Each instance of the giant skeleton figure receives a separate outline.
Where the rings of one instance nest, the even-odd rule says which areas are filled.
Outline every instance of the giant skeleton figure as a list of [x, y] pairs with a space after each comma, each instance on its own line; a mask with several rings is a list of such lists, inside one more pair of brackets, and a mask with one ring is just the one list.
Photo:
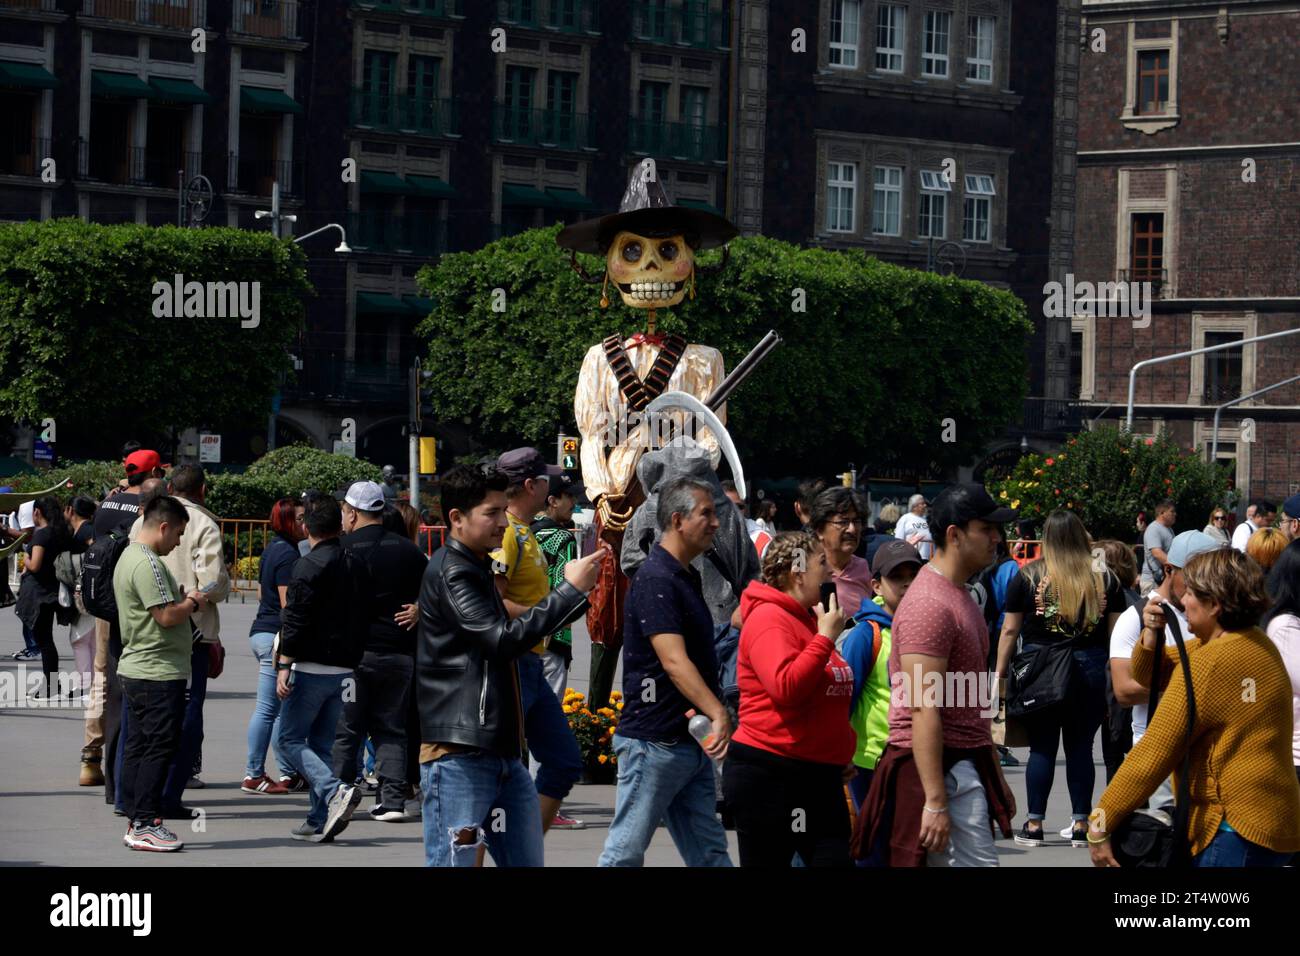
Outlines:
[[594, 281], [577, 262], [576, 251], [607, 258], [601, 307], [609, 306], [608, 286], [612, 279], [626, 306], [647, 311], [646, 330], [627, 338], [613, 334], [586, 352], [575, 394], [575, 418], [582, 438], [581, 461], [584, 486], [597, 511], [597, 534], [612, 545], [590, 598], [587, 625], [593, 643], [590, 700], [601, 707], [608, 699], [622, 641], [622, 607], [628, 581], [618, 565], [625, 528], [646, 496], [635, 471], [642, 452], [668, 444], [674, 433], [692, 435], [708, 453], [713, 468], [720, 462], [720, 444], [729, 454], [734, 475], [741, 469], [725, 431], [725, 404], [711, 410], [703, 404], [723, 383], [725, 370], [721, 352], [707, 345], [689, 344], [680, 336], [655, 334], [655, 313], [695, 294], [696, 251], [724, 245], [739, 231], [722, 216], [673, 205], [654, 174], [654, 161], [645, 159], [634, 171], [617, 213], [565, 227], [557, 237], [557, 245], [570, 250], [572, 266], [587, 279]]

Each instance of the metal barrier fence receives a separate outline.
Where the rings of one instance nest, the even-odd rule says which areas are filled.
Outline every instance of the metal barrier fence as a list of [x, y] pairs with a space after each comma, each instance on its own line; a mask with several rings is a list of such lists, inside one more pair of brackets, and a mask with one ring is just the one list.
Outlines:
[[[232, 592], [240, 592], [242, 601], [248, 593], [257, 593], [259, 586], [259, 563], [251, 559], [259, 558], [274, 534], [267, 519], [223, 519], [218, 519], [225, 548]], [[420, 533], [424, 540], [426, 555], [432, 556], [433, 551], [445, 544], [447, 527], [438, 525], [421, 525]]]

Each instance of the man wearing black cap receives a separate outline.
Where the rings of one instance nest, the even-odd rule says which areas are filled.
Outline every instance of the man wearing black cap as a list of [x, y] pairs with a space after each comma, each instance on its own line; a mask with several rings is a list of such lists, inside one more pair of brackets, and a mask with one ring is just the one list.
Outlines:
[[877, 766], [855, 838], [855, 855], [862, 859], [875, 852], [890, 866], [997, 866], [990, 823], [994, 819], [1009, 838], [1015, 801], [1003, 777], [991, 736], [990, 718], [996, 702], [977, 690], [989, 686], [987, 666], [989, 635], [983, 617], [964, 586], [971, 576], [993, 561], [1002, 523], [1016, 518], [1014, 510], [999, 507], [980, 484], [956, 484], [943, 491], [930, 506], [928, 520], [935, 547], [934, 558], [923, 567], [901, 601], [893, 621], [890, 669], [893, 691], [889, 712], [890, 740]]
[[1277, 525], [1293, 541], [1300, 540], [1300, 494], [1296, 494], [1285, 500], [1282, 505], [1282, 516], [1277, 520]]
[[[507, 526], [500, 549], [491, 552], [497, 587], [512, 621], [546, 599], [551, 590], [546, 559], [528, 524], [548, 500], [549, 478], [561, 474], [559, 467], [547, 465], [537, 449], [524, 447], [501, 454], [496, 468], [507, 477]], [[528, 750], [539, 765], [535, 776], [544, 833], [554, 824], [567, 829], [581, 829], [585, 824], [558, 814], [562, 802], [582, 774], [582, 753], [563, 713], [561, 702], [546, 681], [542, 657], [547, 648], [545, 639], [517, 660]]]

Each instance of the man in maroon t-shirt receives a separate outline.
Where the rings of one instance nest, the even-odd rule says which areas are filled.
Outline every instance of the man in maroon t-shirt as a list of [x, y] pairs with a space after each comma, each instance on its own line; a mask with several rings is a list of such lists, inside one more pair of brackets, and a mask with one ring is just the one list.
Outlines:
[[889, 831], [879, 836], [889, 844], [884, 857], [893, 865], [997, 866], [990, 823], [991, 816], [1001, 820], [1010, 803], [1004, 830], [1009, 837], [1014, 800], [999, 768], [991, 738], [990, 717], [996, 705], [989, 691], [992, 678], [987, 672], [988, 632], [982, 614], [965, 587], [965, 581], [992, 561], [1003, 523], [1017, 517], [1010, 508], [999, 508], [980, 484], [958, 484], [942, 492], [930, 506], [928, 518], [935, 547], [934, 557], [924, 566], [902, 600], [893, 621], [890, 660], [891, 693], [889, 743], [875, 777], [881, 781], [867, 801]]

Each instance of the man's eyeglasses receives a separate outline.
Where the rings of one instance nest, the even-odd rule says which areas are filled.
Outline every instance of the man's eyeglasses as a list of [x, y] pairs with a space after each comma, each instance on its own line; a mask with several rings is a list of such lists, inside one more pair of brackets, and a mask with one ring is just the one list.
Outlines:
[[863, 519], [859, 518], [837, 518], [835, 519], [828, 519], [826, 523], [841, 529], [845, 529], [851, 526], [863, 527]]

